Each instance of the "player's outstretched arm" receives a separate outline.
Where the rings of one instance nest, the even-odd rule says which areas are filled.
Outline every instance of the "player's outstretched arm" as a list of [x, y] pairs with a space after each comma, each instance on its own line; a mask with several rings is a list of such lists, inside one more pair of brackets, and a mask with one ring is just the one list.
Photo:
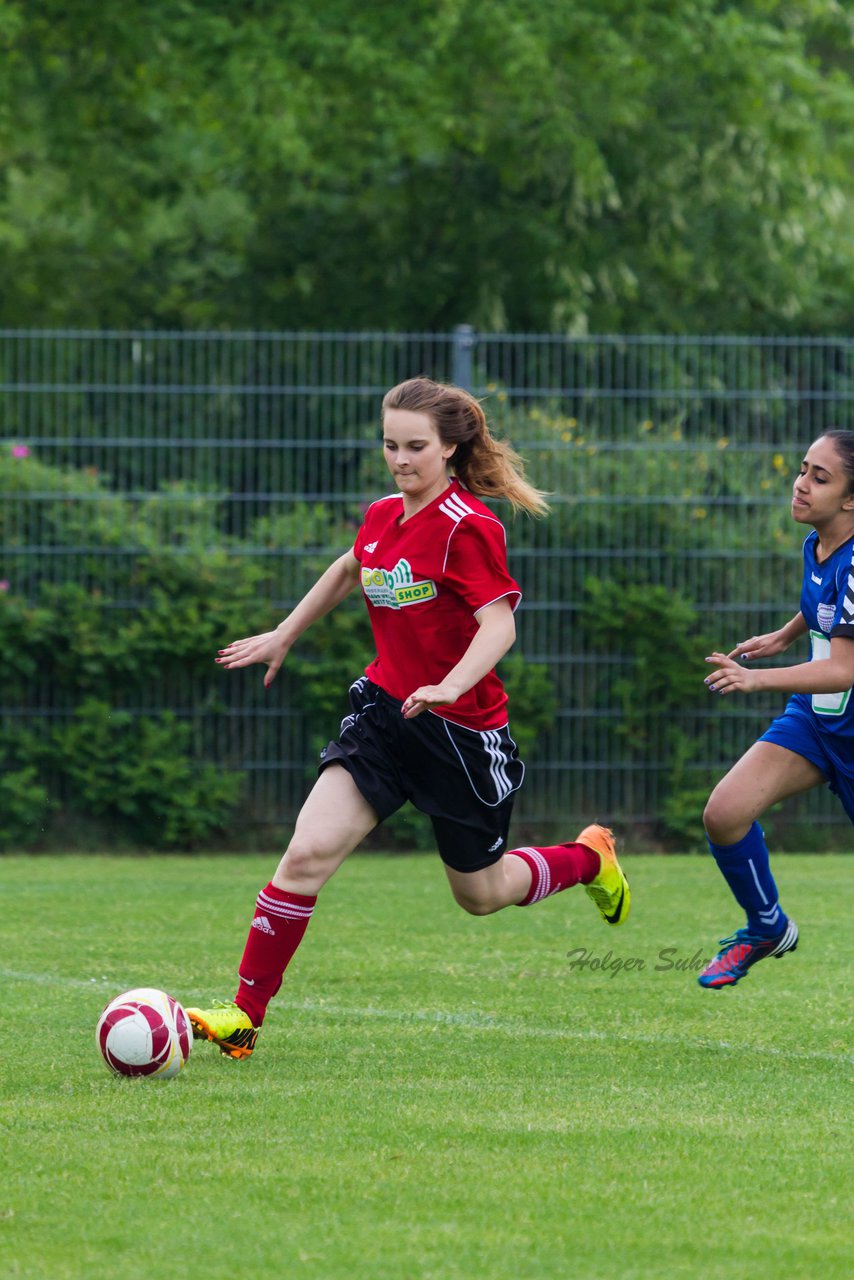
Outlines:
[[837, 636], [831, 639], [829, 657], [790, 666], [761, 669], [745, 668], [723, 653], [713, 653], [705, 660], [718, 668], [704, 679], [711, 692], [725, 694], [763, 690], [772, 690], [783, 693], [824, 694], [843, 693], [854, 686], [854, 639]]
[[360, 564], [350, 550], [332, 563], [282, 623], [274, 630], [232, 642], [220, 650], [215, 662], [227, 669], [238, 668], [258, 663], [266, 665], [267, 669], [264, 678], [265, 689], [272, 683], [290, 648], [299, 636], [315, 621], [329, 612], [346, 597], [359, 581]]
[[507, 599], [500, 599], [480, 610], [477, 615], [478, 629], [461, 659], [439, 684], [419, 687], [406, 698], [402, 707], [404, 718], [410, 719], [435, 706], [451, 705], [489, 672], [514, 644], [516, 632], [512, 607]]
[[752, 637], [739, 643], [727, 656], [731, 659], [751, 660], [770, 657], [782, 652], [807, 631], [807, 623], [800, 610], [786, 625], [774, 632]]

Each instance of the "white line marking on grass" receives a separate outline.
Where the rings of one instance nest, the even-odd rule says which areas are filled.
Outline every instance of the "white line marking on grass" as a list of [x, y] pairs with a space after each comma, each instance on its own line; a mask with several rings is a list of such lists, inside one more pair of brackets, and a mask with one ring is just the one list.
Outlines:
[[[336, 1005], [322, 1001], [292, 1001], [278, 997], [271, 1009], [272, 1014], [286, 1010], [355, 1021], [377, 1020], [400, 1024], [457, 1027], [473, 1031], [498, 1032], [505, 1035], [538, 1039], [657, 1045], [743, 1054], [751, 1053], [789, 1060], [822, 1061], [848, 1064], [854, 1060], [851, 1053], [786, 1049], [709, 1039], [627, 1032], [608, 1032], [591, 1029], [551, 1028], [504, 1020], [474, 1011], [404, 1010]], [[104, 976], [83, 979], [25, 972], [0, 968], [0, 978], [45, 986], [114, 989], [116, 981]]]
[[487, 1014], [422, 1010], [403, 1011], [373, 1007], [361, 1008], [333, 1005], [320, 1001], [291, 1001], [277, 999], [271, 1011], [287, 1009], [297, 1012], [317, 1013], [353, 1020], [383, 1020], [399, 1023], [457, 1026], [476, 1031], [495, 1031], [512, 1036], [546, 1039], [634, 1043], [675, 1046], [691, 1049], [704, 1049], [736, 1053], [752, 1053], [789, 1059], [815, 1060], [842, 1063], [854, 1062], [854, 1055], [842, 1052], [808, 1051], [792, 1050], [715, 1040], [639, 1033], [612, 1033], [590, 1029], [552, 1028], [535, 1026], [515, 1021], [503, 1021]]
[[104, 987], [109, 988], [116, 985], [113, 980], [105, 976], [84, 979], [58, 976], [54, 974], [32, 973], [0, 968], [0, 978], [45, 986], [76, 987], [83, 988]]

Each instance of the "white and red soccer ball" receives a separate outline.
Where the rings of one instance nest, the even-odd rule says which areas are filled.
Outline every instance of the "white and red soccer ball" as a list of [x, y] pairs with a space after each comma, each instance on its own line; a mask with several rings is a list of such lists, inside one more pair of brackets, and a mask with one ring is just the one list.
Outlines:
[[182, 1005], [164, 991], [152, 988], [136, 988], [117, 996], [106, 1005], [99, 1018], [96, 1030], [96, 1045], [107, 1067], [117, 1075], [129, 1077], [158, 1077], [162, 1079], [176, 1076], [187, 1062], [192, 1046], [192, 1029]]

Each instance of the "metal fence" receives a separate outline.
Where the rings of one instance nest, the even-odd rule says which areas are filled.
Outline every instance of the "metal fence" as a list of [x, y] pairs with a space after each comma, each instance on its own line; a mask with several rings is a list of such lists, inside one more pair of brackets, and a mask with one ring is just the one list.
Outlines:
[[[728, 767], [782, 705], [777, 698], [732, 699], [712, 707], [688, 697], [684, 708], [666, 697], [669, 665], [679, 646], [661, 627], [688, 606], [694, 626], [727, 649], [746, 636], [778, 626], [798, 609], [801, 531], [788, 518], [788, 488], [805, 446], [828, 425], [854, 428], [854, 342], [848, 339], [674, 338], [481, 334], [464, 325], [449, 334], [0, 331], [0, 419], [7, 447], [51, 472], [98, 476], [98, 484], [62, 493], [63, 510], [161, 500], [208, 510], [208, 542], [227, 545], [229, 554], [275, 566], [269, 616], [272, 625], [310, 583], [309, 568], [342, 551], [341, 530], [354, 527], [364, 504], [384, 491], [377, 408], [386, 388], [420, 372], [466, 385], [482, 396], [493, 427], [525, 455], [531, 480], [551, 492], [553, 513], [546, 521], [510, 521], [511, 568], [524, 588], [517, 653], [546, 672], [555, 710], [532, 746], [517, 821], [556, 834], [591, 816], [636, 826], [660, 824], [676, 781], [686, 795]], [[145, 695], [124, 701], [133, 712], [155, 713], [169, 708], [203, 726], [200, 738], [207, 757], [247, 772], [249, 810], [257, 821], [287, 824], [294, 818], [313, 768], [317, 731], [293, 705], [285, 680], [272, 704], [255, 675], [176, 682], [153, 666]], [[4, 535], [0, 576], [10, 589], [35, 598], [46, 582], [99, 582], [114, 608], [135, 609], [134, 567], [143, 549], [114, 535], [93, 540], [90, 523], [67, 519], [56, 537], [57, 487], [46, 477], [42, 488], [9, 483], [0, 495]], [[632, 685], [649, 676], [651, 636], [665, 710], [632, 736]], [[321, 523], [310, 544], [269, 545], [275, 520], [299, 508]], [[822, 790], [786, 808], [791, 820], [845, 827], [842, 811]], [[37, 726], [68, 714], [71, 708], [41, 686], [26, 706], [3, 709]], [[217, 709], [205, 720], [215, 684]]]

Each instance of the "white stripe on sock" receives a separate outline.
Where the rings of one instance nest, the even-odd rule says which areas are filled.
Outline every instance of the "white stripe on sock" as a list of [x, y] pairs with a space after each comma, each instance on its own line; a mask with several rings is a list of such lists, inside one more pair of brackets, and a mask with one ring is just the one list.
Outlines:
[[752, 859], [748, 859], [748, 865], [753, 876], [756, 887], [763, 901], [767, 907], [768, 900], [763, 891], [757, 875], [755, 867]]
[[548, 864], [539, 850], [533, 847], [522, 847], [517, 851], [529, 855], [536, 867], [539, 877], [537, 888], [529, 900], [529, 904], [540, 900], [549, 895], [551, 891], [551, 877]]
[[314, 904], [306, 905], [283, 902], [270, 897], [261, 890], [256, 901], [258, 909], [272, 915], [288, 919], [307, 920], [313, 914]]

